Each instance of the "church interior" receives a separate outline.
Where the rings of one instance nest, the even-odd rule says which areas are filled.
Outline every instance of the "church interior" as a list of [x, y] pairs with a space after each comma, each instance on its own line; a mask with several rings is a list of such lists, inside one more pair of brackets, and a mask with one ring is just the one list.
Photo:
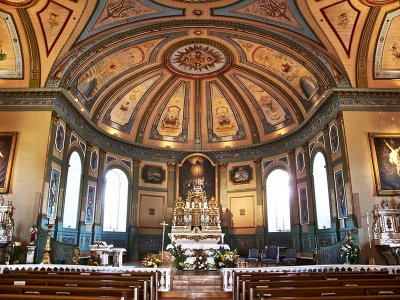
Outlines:
[[350, 236], [361, 248], [358, 263], [364, 265], [400, 265], [400, 3], [396, 0], [14, 0], [0, 0], [0, 255], [0, 263], [5, 263], [5, 245], [12, 241], [38, 247], [31, 263], [41, 263], [49, 237], [57, 243], [76, 246], [82, 254], [89, 253], [95, 245], [113, 245], [123, 257], [123, 263], [142, 261], [150, 253], [167, 252], [166, 245], [177, 244], [210, 249], [224, 246], [246, 259], [250, 249], [258, 249], [258, 257], [270, 246], [279, 247], [284, 258], [286, 249], [294, 249], [303, 264], [337, 263], [333, 247]]

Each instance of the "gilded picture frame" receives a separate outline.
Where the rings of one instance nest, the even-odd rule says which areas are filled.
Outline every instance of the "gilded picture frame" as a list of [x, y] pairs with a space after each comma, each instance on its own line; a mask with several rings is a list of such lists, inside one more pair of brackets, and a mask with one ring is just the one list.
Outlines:
[[374, 169], [375, 178], [377, 195], [400, 195], [400, 162], [399, 158], [400, 144], [400, 134], [391, 134], [369, 133], [369, 137], [370, 143], [372, 160]]
[[9, 192], [10, 183], [10, 179], [13, 167], [15, 149], [16, 145], [17, 137], [17, 132], [2, 132], [0, 135], [0, 194], [5, 194]]

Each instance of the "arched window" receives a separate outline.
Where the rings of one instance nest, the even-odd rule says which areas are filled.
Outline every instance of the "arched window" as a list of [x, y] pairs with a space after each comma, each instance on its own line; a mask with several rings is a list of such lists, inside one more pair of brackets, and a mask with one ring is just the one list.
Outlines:
[[288, 172], [281, 169], [276, 169], [269, 174], [266, 181], [266, 198], [267, 204], [268, 226], [268, 231], [270, 232], [291, 231], [290, 216], [290, 180]]
[[66, 228], [77, 229], [77, 222], [79, 206], [80, 201], [79, 201], [81, 186], [82, 163], [81, 159], [77, 151], [74, 151], [71, 155], [69, 161], [68, 173], [67, 178], [65, 198], [64, 204], [63, 219], [63, 227]]
[[326, 161], [324, 156], [320, 151], [314, 156], [313, 167], [313, 176], [314, 190], [316, 210], [318, 230], [319, 229], [331, 228], [331, 216], [328, 186], [326, 166]]
[[119, 169], [114, 168], [106, 172], [105, 179], [104, 209], [103, 218], [103, 231], [112, 231], [125, 232], [126, 230], [127, 213], [128, 193], [128, 179], [125, 173]]

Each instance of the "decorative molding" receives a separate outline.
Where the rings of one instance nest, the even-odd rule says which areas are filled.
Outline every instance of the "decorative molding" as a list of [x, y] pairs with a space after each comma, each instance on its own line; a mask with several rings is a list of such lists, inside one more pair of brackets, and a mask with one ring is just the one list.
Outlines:
[[16, 9], [23, 23], [29, 46], [28, 48], [30, 53], [29, 58], [30, 56], [30, 87], [36, 88], [40, 86], [41, 67], [40, 60], [40, 56], [38, 43], [36, 37], [31, 20], [30, 19], [28, 13], [26, 9]]
[[[327, 125], [336, 116], [339, 111], [353, 110], [364, 111], [376, 111], [380, 109], [395, 111], [400, 111], [400, 91], [396, 89], [375, 90], [375, 89], [337, 88], [331, 90], [326, 96], [323, 102], [319, 104], [308, 118], [300, 125], [296, 131], [273, 141], [237, 149], [223, 150], [216, 150], [209, 153], [210, 158], [217, 162], [229, 162], [251, 160], [258, 158], [271, 157], [304, 145], [310, 137], [315, 135]], [[42, 110], [55, 110], [62, 118], [80, 136], [95, 146], [101, 146], [105, 151], [143, 160], [153, 157], [153, 161], [178, 162], [191, 151], [177, 151], [170, 149], [151, 148], [135, 143], [130, 143], [114, 137], [106, 133], [84, 116], [74, 102], [63, 89], [46, 89], [25, 89], [21, 90], [5, 89], [0, 90], [0, 107], [2, 111], [19, 110], [31, 110], [35, 111]]]
[[[22, 54], [21, 45], [18, 32], [12, 15], [0, 10], [0, 18], [3, 19], [7, 27], [9, 36], [10, 37], [9, 41], [13, 50], [13, 53], [15, 61], [15, 69], [11, 70], [0, 70], [0, 79], [22, 79], [24, 74], [23, 58]], [[3, 56], [8, 54], [3, 52]], [[1, 35], [4, 36], [4, 34]]]
[[357, 66], [356, 70], [357, 74], [357, 87], [368, 87], [368, 80], [367, 76], [368, 68], [367, 70], [368, 64], [368, 53], [370, 42], [372, 35], [372, 31], [375, 26], [376, 22], [378, 16], [380, 11], [380, 7], [372, 7], [369, 12], [361, 35], [357, 57]]
[[[46, 53], [48, 57], [59, 38], [63, 32], [71, 16], [73, 11], [69, 8], [57, 2], [49, 0], [44, 8], [36, 13], [39, 20], [40, 25], [45, 43], [46, 47]], [[65, 10], [67, 14], [65, 18], [62, 23], [63, 24], [58, 24], [57, 18], [58, 16], [50, 10], [49, 12], [50, 14], [47, 20], [43, 19], [45, 14], [47, 17], [46, 9], [51, 5], [58, 6]], [[58, 30], [57, 34], [55, 35], [54, 40], [50, 42], [49, 38], [55, 34], [53, 32], [48, 34], [48, 27], [49, 25], [51, 30], [53, 27], [57, 26]]]
[[[357, 22], [361, 13], [350, 1], [346, 0], [342, 0], [342, 1], [337, 2], [325, 7], [321, 8], [320, 10], [325, 19], [342, 46], [348, 57], [350, 57], [351, 48], [355, 30], [357, 26]], [[337, 6], [341, 7], [343, 9], [344, 4], [346, 4], [355, 12], [356, 16], [351, 25], [352, 25], [350, 37], [348, 44], [347, 46], [340, 33], [332, 22], [333, 20], [330, 19], [326, 11], [330, 8]], [[344, 36], [347, 36], [349, 30], [346, 30]], [[344, 12], [344, 17], [346, 17], [346, 15]], [[346, 21], [350, 23], [349, 19]], [[338, 18], [340, 17], [339, 15]], [[345, 23], [340, 23], [343, 24]]]
[[[400, 78], [400, 73], [396, 70], [391, 71], [389, 70], [384, 70], [383, 62], [384, 52], [386, 42], [392, 23], [392, 21], [400, 16], [400, 8], [386, 14], [382, 22], [382, 26], [380, 30], [376, 45], [374, 61], [374, 79], [389, 79]], [[396, 47], [396, 51], [400, 45]], [[393, 45], [392, 48], [393, 50]]]

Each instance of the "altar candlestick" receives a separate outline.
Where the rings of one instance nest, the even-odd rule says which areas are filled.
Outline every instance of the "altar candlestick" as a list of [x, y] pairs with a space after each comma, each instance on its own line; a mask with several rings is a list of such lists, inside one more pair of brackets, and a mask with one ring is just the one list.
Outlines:
[[162, 241], [162, 255], [161, 260], [163, 264], [164, 248], [164, 241], [165, 231], [165, 227], [169, 225], [165, 222], [165, 221], [164, 219], [163, 223], [161, 223], [159, 224], [163, 226]]

